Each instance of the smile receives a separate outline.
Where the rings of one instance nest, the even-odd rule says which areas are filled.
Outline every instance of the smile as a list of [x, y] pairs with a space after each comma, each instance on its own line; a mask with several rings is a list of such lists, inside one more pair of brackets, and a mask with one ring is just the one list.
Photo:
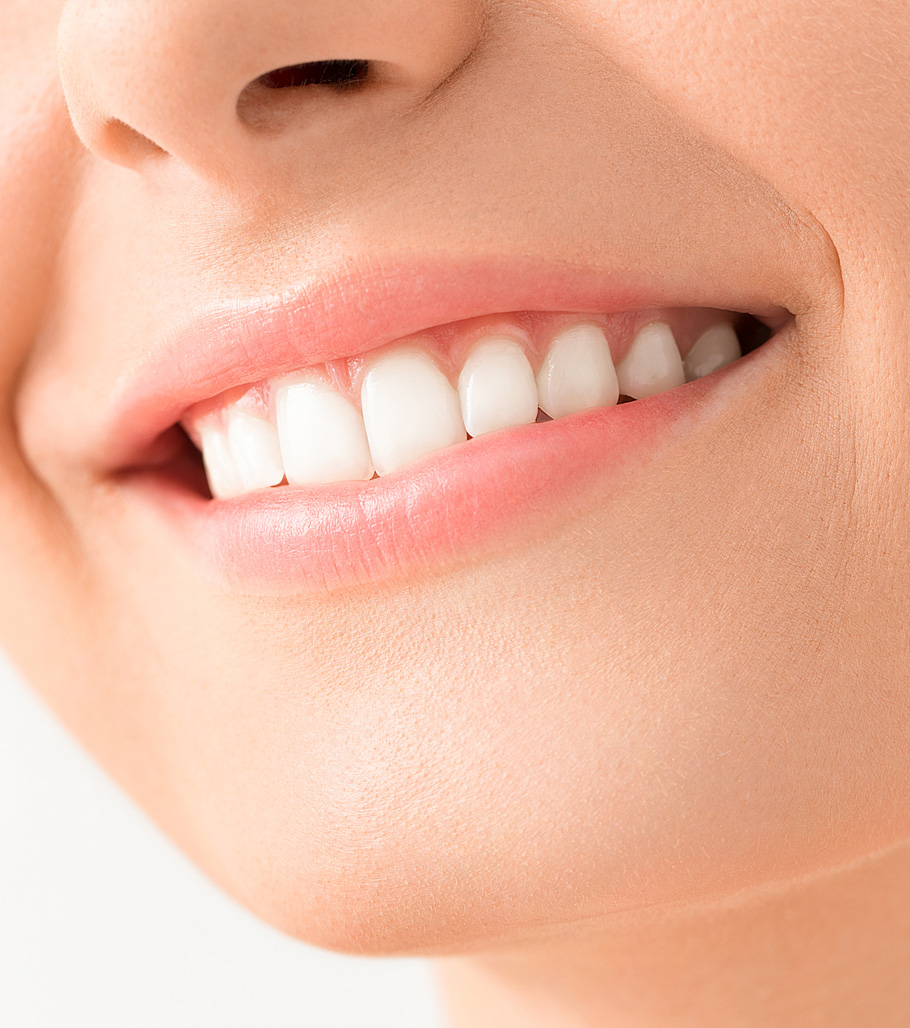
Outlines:
[[661, 393], [714, 372], [742, 357], [734, 313], [699, 309], [625, 313], [609, 316], [532, 312], [475, 319], [390, 344], [379, 352], [325, 364], [228, 392], [191, 409], [181, 421], [202, 452], [210, 491], [215, 498], [227, 498], [279, 485], [306, 486], [345, 481], [365, 481], [391, 473], [431, 453], [494, 432], [538, 423]]
[[[461, 277], [399, 274], [397, 290], [361, 278], [355, 289], [334, 279], [305, 298], [228, 315], [219, 312], [175, 337], [125, 384], [115, 401], [107, 439], [124, 451], [118, 476], [181, 538], [183, 552], [212, 578], [253, 591], [314, 592], [360, 586], [494, 553], [579, 511], [589, 499], [617, 489], [622, 476], [653, 461], [714, 410], [731, 374], [770, 348], [790, 321], [790, 313], [759, 298], [732, 297], [703, 286], [632, 282], [602, 275], [555, 272], [535, 281], [522, 276], [461, 271]], [[547, 308], [504, 304], [536, 295], [549, 302]], [[660, 303], [686, 296], [735, 302]], [[353, 295], [359, 303], [344, 309], [338, 299]]]

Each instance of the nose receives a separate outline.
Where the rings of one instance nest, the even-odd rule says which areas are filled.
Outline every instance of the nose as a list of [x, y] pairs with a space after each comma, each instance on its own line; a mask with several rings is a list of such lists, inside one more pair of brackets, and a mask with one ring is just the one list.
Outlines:
[[72, 120], [83, 143], [100, 158], [135, 169], [166, 158], [179, 161], [206, 178], [230, 179], [279, 140], [306, 133], [315, 146], [325, 148], [333, 132], [356, 132], [428, 99], [467, 61], [478, 41], [481, 29], [480, 0], [67, 0], [61, 16], [58, 38], [60, 73]]

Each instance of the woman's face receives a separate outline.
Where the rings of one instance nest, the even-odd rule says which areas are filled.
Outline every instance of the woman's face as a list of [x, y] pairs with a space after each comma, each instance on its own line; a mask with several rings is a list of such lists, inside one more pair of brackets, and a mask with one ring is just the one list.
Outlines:
[[[577, 920], [735, 890], [832, 867], [910, 834], [906, 683], [910, 605], [910, 233], [910, 8], [880, 0], [186, 0], [0, 0], [0, 306], [2, 641], [24, 672], [82, 741], [212, 877], [261, 916], [308, 942], [360, 952], [451, 952]], [[671, 329], [680, 352], [737, 314], [743, 340], [760, 320], [771, 340], [722, 370], [679, 386], [679, 358], [660, 349]], [[533, 374], [554, 420], [472, 433], [462, 423], [518, 409]], [[486, 355], [475, 394], [461, 370], [483, 343]], [[641, 367], [623, 361], [647, 324], [652, 337]], [[206, 446], [214, 500], [186, 432]], [[612, 387], [600, 344], [622, 371]]]

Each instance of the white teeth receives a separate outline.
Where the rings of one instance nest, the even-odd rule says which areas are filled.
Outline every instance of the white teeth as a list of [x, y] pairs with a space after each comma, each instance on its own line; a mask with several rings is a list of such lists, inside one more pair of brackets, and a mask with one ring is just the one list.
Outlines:
[[247, 492], [280, 484], [285, 475], [275, 427], [272, 423], [233, 406], [227, 413], [227, 443], [242, 491]]
[[461, 417], [457, 393], [432, 360], [421, 351], [409, 349], [392, 352], [379, 358], [370, 366], [364, 377], [361, 390], [363, 418], [375, 469], [379, 475], [387, 474], [423, 455], [466, 440], [466, 431]]
[[693, 381], [725, 366], [741, 357], [740, 345], [734, 328], [729, 323], [721, 323], [710, 328], [702, 334], [689, 351], [684, 362], [686, 381]]
[[538, 412], [538, 397], [534, 374], [521, 345], [507, 337], [489, 337], [480, 341], [471, 352], [459, 376], [458, 387], [462, 416], [467, 433], [474, 437], [500, 429], [534, 423]]
[[[243, 399], [212, 413], [209, 403], [198, 421], [190, 411], [184, 424], [200, 445], [212, 496], [226, 498], [288, 482], [292, 486], [364, 481], [388, 474], [428, 454], [498, 430], [557, 419], [589, 409], [614, 405], [621, 394], [639, 400], [702, 377], [738, 359], [742, 355], [734, 326], [725, 320], [704, 330], [682, 361], [671, 326], [657, 319], [640, 327], [621, 362], [615, 367], [606, 331], [597, 315], [563, 315], [519, 321], [473, 340], [455, 388], [422, 344], [428, 340], [414, 337], [367, 359], [360, 381], [360, 405], [330, 383], [329, 369], [307, 368], [271, 382], [272, 421]], [[529, 355], [547, 337], [550, 344], [536, 377]], [[523, 340], [527, 330], [536, 333], [527, 350]], [[352, 375], [362, 362], [352, 363]], [[554, 325], [565, 326], [552, 335]]]
[[559, 418], [585, 409], [616, 404], [619, 393], [617, 379], [608, 342], [604, 333], [597, 325], [578, 324], [563, 330], [554, 337], [537, 377], [539, 407], [552, 418]]
[[672, 330], [665, 322], [652, 322], [639, 329], [628, 352], [617, 367], [620, 393], [635, 399], [643, 398], [668, 390], [684, 383], [685, 379], [682, 363]]
[[199, 435], [204, 464], [211, 493], [216, 498], [229, 498], [244, 491], [229, 447], [226, 433], [213, 425], [199, 427]]
[[274, 390], [274, 401], [283, 463], [289, 484], [295, 486], [349, 480], [365, 481], [372, 477], [373, 469], [363, 421], [356, 407], [327, 383], [308, 380], [284, 380]]

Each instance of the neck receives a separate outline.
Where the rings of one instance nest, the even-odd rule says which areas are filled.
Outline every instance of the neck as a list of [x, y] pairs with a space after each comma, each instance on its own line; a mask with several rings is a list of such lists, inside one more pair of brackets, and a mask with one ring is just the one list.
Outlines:
[[910, 847], [901, 847], [857, 865], [747, 897], [675, 911], [644, 911], [616, 922], [567, 928], [559, 937], [466, 957], [446, 957], [437, 963], [454, 1028], [496, 1028], [516, 1024], [526, 1028], [667, 1028], [795, 1028], [818, 1023], [830, 1028], [906, 1024], [910, 1001]]

